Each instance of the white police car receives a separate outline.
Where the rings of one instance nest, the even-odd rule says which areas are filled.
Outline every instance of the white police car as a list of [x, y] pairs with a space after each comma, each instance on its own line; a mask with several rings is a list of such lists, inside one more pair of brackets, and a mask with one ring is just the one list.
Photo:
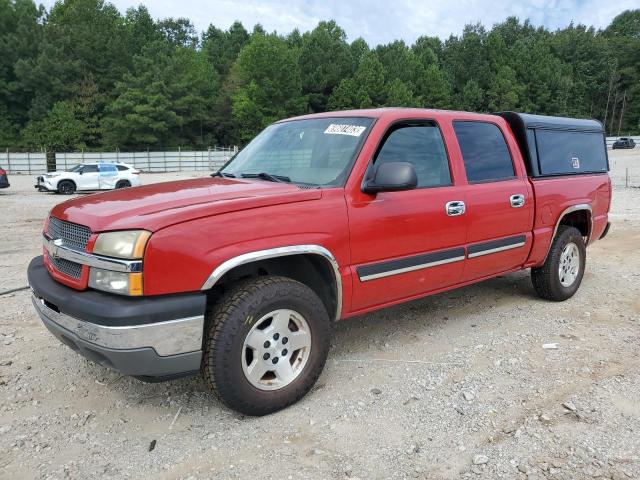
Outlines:
[[69, 195], [77, 191], [84, 191], [107, 190], [141, 185], [139, 171], [130, 165], [122, 163], [86, 163], [77, 165], [66, 171], [55, 171], [37, 177], [37, 182], [35, 186], [39, 191], [46, 191]]

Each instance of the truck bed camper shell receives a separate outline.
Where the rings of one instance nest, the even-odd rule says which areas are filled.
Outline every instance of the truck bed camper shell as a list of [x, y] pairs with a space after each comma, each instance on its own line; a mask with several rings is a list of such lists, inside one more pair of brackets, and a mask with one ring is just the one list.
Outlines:
[[605, 137], [602, 124], [595, 120], [577, 119], [508, 112], [500, 112], [496, 114], [505, 119], [510, 126], [523, 153], [528, 174], [533, 178], [566, 175], [606, 173], [609, 169]]

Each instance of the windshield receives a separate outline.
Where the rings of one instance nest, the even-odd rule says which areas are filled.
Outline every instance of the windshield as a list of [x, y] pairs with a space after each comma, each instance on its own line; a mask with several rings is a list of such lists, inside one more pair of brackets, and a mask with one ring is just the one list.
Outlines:
[[369, 118], [351, 117], [339, 117], [289, 121], [269, 126], [256, 137], [226, 165], [219, 171], [222, 176], [247, 177], [286, 181], [308, 185], [327, 186], [335, 186], [343, 184], [350, 171], [351, 166], [373, 120]]
[[80, 170], [83, 166], [82, 164], [78, 164], [73, 167], [67, 170], [69, 172], [76, 172]]

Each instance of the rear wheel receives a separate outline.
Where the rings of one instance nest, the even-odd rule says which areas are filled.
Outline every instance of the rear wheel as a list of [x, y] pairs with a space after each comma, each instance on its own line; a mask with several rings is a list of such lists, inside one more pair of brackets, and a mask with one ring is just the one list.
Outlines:
[[203, 375], [209, 386], [227, 406], [242, 413], [252, 415], [262, 415], [274, 412], [295, 403], [311, 389], [322, 371], [328, 354], [330, 339], [330, 321], [323, 302], [309, 287], [289, 278], [270, 276], [238, 283], [224, 296], [209, 316], [204, 348]]
[[131, 186], [131, 183], [127, 180], [121, 180], [117, 182], [115, 188], [117, 189], [126, 188]]
[[76, 186], [74, 182], [69, 180], [63, 180], [58, 183], [57, 189], [59, 193], [65, 195], [69, 195], [73, 194], [76, 190]]
[[545, 299], [556, 301], [563, 301], [573, 296], [580, 286], [584, 273], [586, 258], [586, 249], [582, 235], [576, 228], [568, 226], [560, 226], [553, 241], [547, 258], [543, 266], [531, 269], [532, 281], [534, 288], [539, 296]]

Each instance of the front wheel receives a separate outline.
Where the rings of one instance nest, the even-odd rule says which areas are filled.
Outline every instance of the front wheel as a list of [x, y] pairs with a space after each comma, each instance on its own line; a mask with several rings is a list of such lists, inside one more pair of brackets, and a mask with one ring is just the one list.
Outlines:
[[563, 301], [573, 296], [579, 288], [584, 274], [586, 259], [586, 247], [581, 233], [576, 228], [563, 225], [559, 227], [545, 262], [541, 267], [531, 268], [532, 282], [538, 295], [542, 298], [554, 301]]
[[209, 386], [228, 407], [248, 415], [265, 415], [289, 406], [303, 397], [312, 387], [323, 369], [328, 353], [330, 341], [330, 321], [325, 306], [315, 292], [305, 285], [288, 278], [268, 276], [239, 283], [228, 292], [209, 315], [204, 347], [203, 375]]
[[70, 195], [72, 194], [76, 191], [76, 187], [75, 183], [69, 180], [63, 180], [58, 183], [57, 189], [60, 194], [66, 195]]

